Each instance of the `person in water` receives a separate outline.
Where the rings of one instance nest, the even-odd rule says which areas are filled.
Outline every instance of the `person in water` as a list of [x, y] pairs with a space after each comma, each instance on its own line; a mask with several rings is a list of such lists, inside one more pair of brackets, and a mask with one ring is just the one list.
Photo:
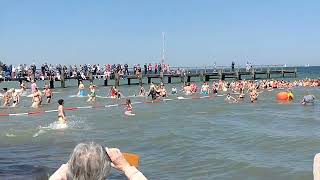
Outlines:
[[59, 99], [58, 102], [59, 106], [58, 107], [58, 122], [61, 124], [65, 124], [67, 122], [65, 113], [64, 108], [64, 101], [63, 99]]
[[172, 95], [177, 94], [177, 90], [175, 86], [173, 84], [172, 90], [171, 88], [171, 93]]
[[3, 88], [4, 93], [3, 94], [3, 106], [9, 106], [11, 97], [10, 92], [9, 93], [7, 88]]
[[87, 101], [87, 102], [91, 101], [95, 101], [96, 99], [96, 86], [94, 85], [90, 85], [90, 92], [89, 97]]
[[111, 98], [118, 98], [118, 91], [115, 86], [112, 86], [110, 90]]
[[187, 95], [191, 95], [192, 93], [192, 89], [190, 83], [186, 83], [183, 89], [184, 93]]
[[245, 97], [244, 89], [242, 88], [240, 88], [240, 93], [238, 97], [238, 99], [239, 99], [243, 100]]
[[20, 85], [20, 89], [19, 92], [20, 90], [20, 95], [21, 95], [26, 92], [26, 85], [22, 82]]
[[125, 96], [120, 92], [120, 91], [118, 88], [117, 93], [117, 98], [119, 99], [123, 97]]
[[126, 112], [132, 113], [133, 107], [132, 106], [131, 101], [128, 97], [126, 100]]
[[110, 175], [112, 166], [123, 173], [130, 180], [148, 180], [136, 167], [130, 165], [123, 155], [119, 149], [115, 148], [106, 148], [94, 142], [89, 143], [81, 143], [76, 146], [70, 156], [70, 158], [66, 164], [62, 164], [60, 168], [48, 179], [51, 180], [67, 180], [71, 179], [84, 180], [104, 180]]
[[45, 95], [47, 99], [47, 103], [50, 103], [52, 98], [53, 93], [52, 92], [52, 91], [46, 83], [45, 87], [44, 94]]
[[12, 89], [12, 98], [13, 102], [12, 107], [16, 107], [16, 106], [20, 101], [20, 93], [18, 92], [14, 89]]
[[320, 153], [318, 153], [314, 156], [313, 167], [313, 176], [314, 178], [312, 179], [316, 180], [320, 180]]
[[308, 94], [304, 96], [301, 102], [302, 105], [310, 104], [314, 104], [315, 96], [310, 94]]
[[201, 94], [204, 95], [209, 95], [209, 87], [208, 83], [204, 82], [201, 88]]
[[288, 89], [287, 93], [288, 91], [288, 100], [291, 101], [294, 99], [294, 96], [292, 91]]
[[194, 83], [192, 83], [191, 86], [191, 91], [192, 93], [196, 93], [198, 90], [198, 88], [196, 84]]
[[162, 97], [166, 97], [167, 95], [166, 89], [165, 88], [163, 84], [162, 83], [158, 89], [159, 89], [159, 95]]
[[227, 95], [225, 99], [227, 102], [232, 103], [238, 103], [238, 100], [230, 95], [230, 93], [227, 93]]
[[254, 88], [252, 91], [251, 89], [250, 96], [250, 100], [252, 103], [256, 102], [258, 98], [258, 94], [256, 90]]
[[145, 90], [143, 86], [140, 86], [139, 95], [140, 96], [145, 96]]
[[218, 94], [217, 88], [215, 84], [214, 84], [212, 88], [212, 93], [214, 94]]
[[154, 87], [150, 89], [148, 96], [150, 96], [151, 94], [152, 100], [156, 100], [157, 98], [157, 93], [155, 89], [155, 87]]
[[31, 86], [30, 86], [32, 94], [33, 92], [34, 94], [37, 90], [36, 91], [37, 86], [34, 80], [31, 81]]
[[32, 107], [35, 108], [39, 108], [40, 105], [42, 100], [41, 97], [42, 95], [39, 89], [38, 89], [36, 86], [35, 91], [33, 94], [32, 103]]
[[78, 92], [78, 96], [85, 96], [85, 87], [82, 81], [80, 79], [79, 83]]

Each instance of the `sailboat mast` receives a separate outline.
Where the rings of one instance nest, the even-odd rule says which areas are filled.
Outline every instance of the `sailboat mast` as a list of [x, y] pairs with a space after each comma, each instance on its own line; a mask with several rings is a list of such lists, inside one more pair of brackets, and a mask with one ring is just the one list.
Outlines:
[[162, 66], [164, 64], [165, 58], [165, 32], [162, 32]]

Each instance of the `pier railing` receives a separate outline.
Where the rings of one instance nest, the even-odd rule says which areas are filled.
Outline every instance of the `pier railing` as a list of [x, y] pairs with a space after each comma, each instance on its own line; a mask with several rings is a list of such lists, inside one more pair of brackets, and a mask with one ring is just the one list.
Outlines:
[[187, 73], [198, 73], [205, 72], [203, 73], [212, 72], [249, 72], [254, 71], [254, 72], [273, 71], [296, 71], [297, 67], [287, 67], [283, 65], [254, 65], [254, 66], [247, 67], [249, 66], [236, 66], [233, 68], [229, 66], [207, 66], [187, 67], [171, 67], [170, 70], [171, 72], [182, 71], [186, 72]]
[[[169, 70], [163, 72], [163, 74], [177, 74], [181, 75], [185, 74], [214, 73], [249, 73], [260, 73], [264, 72], [268, 73], [273, 72], [277, 72], [281, 73], [290, 71], [291, 72], [297, 72], [297, 67], [287, 67], [284, 65], [253, 65], [251, 66], [234, 66], [234, 69], [230, 66], [196, 66], [192, 67], [188, 66], [174, 66], [169, 68]], [[156, 73], [154, 68], [151, 72], [147, 70], [145, 73], [144, 67], [141, 71], [142, 76], [149, 75], [153, 75], [160, 74], [159, 70]], [[3, 72], [0, 72], [0, 80], [11, 80], [16, 78], [9, 77], [7, 73]], [[127, 73], [120, 74], [120, 76], [135, 75], [134, 69], [133, 68], [129, 68]], [[103, 72], [99, 75], [95, 74], [91, 74], [95, 78], [98, 76], [103, 77], [105, 76]], [[19, 78], [29, 78], [31, 74], [24, 74]], [[41, 74], [41, 70], [37, 69], [35, 74], [38, 76]], [[66, 78], [71, 78], [68, 72]], [[113, 77], [115, 73], [111, 72], [111, 77]], [[86, 75], [86, 79], [88, 77], [90, 73]], [[38, 78], [40, 77], [35, 77]]]

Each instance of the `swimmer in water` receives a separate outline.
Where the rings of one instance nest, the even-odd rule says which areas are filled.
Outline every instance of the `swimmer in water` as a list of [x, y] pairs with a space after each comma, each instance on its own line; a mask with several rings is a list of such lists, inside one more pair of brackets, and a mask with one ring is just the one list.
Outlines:
[[89, 97], [87, 101], [87, 102], [91, 101], [95, 101], [96, 99], [96, 94], [95, 89], [96, 91], [96, 86], [94, 85], [90, 85], [90, 92]]
[[229, 102], [230, 103], [238, 103], [237, 99], [231, 96], [230, 93], [227, 93], [227, 95], [225, 99], [225, 101]]
[[37, 86], [34, 80], [31, 81], [31, 86], [30, 86], [32, 94], [33, 92], [34, 94], [37, 90], [36, 91]]
[[13, 102], [12, 107], [15, 107], [20, 101], [20, 93], [18, 93], [14, 88], [12, 91], [12, 98]]
[[115, 86], [112, 86], [110, 90], [109, 94], [111, 94], [111, 98], [117, 98], [118, 96], [118, 91]]
[[183, 89], [185, 94], [187, 95], [191, 95], [192, 93], [192, 89], [190, 83], [186, 83]]
[[257, 91], [254, 89], [250, 92], [250, 101], [253, 103], [257, 101], [258, 95]]
[[131, 113], [132, 113], [133, 108], [131, 102], [132, 101], [128, 98], [127, 100], [126, 98], [126, 109], [125, 107], [126, 111], [126, 112]]
[[161, 84], [159, 88], [159, 95], [162, 97], [166, 97], [167, 95], [166, 89], [165, 88], [163, 84]]
[[287, 90], [288, 94], [288, 100], [290, 101], [294, 99], [294, 97], [293, 92], [289, 89]]
[[192, 93], [196, 93], [198, 89], [197, 85], [194, 83], [192, 83], [191, 86], [191, 91]]
[[209, 87], [208, 83], [204, 82], [201, 88], [201, 92], [199, 92], [203, 95], [209, 95]]
[[32, 101], [32, 105], [31, 107], [35, 108], [39, 108], [41, 101], [41, 93], [37, 87], [35, 89], [35, 93], [34, 91]]
[[212, 93], [217, 95], [218, 93], [217, 88], [214, 84], [212, 88]]
[[66, 124], [66, 122], [67, 122], [65, 113], [64, 108], [64, 101], [63, 99], [59, 99], [58, 102], [59, 106], [58, 107], [58, 122], [61, 124]]
[[156, 100], [157, 98], [157, 93], [154, 87], [150, 89], [148, 96], [150, 96], [151, 94], [152, 100]]
[[177, 94], [177, 90], [175, 86], [173, 84], [172, 90], [171, 88], [171, 93], [172, 95]]
[[245, 95], [244, 90], [243, 88], [240, 88], [240, 93], [238, 99], [244, 99]]
[[145, 90], [143, 86], [140, 86], [139, 95], [140, 96], [145, 96]]
[[10, 92], [9, 93], [7, 88], [3, 88], [4, 93], [3, 96], [3, 106], [9, 106], [11, 97]]
[[26, 87], [24, 83], [22, 82], [20, 85], [20, 91], [19, 89], [20, 93], [20, 97], [26, 90]]
[[149, 91], [154, 88], [155, 88], [155, 86], [152, 81], [149, 88]]
[[304, 96], [301, 102], [302, 105], [310, 104], [314, 104], [315, 96], [310, 94], [308, 94]]
[[120, 91], [118, 88], [117, 93], [117, 98], [119, 99], [123, 97], [125, 96], [120, 92]]
[[52, 92], [52, 91], [49, 87], [48, 85], [45, 85], [44, 95], [45, 95], [47, 99], [47, 103], [50, 103], [52, 98], [53, 93]]
[[79, 82], [78, 92], [78, 96], [85, 96], [85, 87], [82, 81]]

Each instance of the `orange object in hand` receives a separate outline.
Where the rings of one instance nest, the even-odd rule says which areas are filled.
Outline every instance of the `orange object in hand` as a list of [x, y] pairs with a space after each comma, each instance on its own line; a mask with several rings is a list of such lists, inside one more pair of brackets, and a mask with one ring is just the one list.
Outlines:
[[128, 162], [131, 166], [136, 166], [134, 167], [138, 168], [140, 161], [140, 156], [136, 154], [129, 153], [125, 153], [123, 152], [122, 154], [124, 157]]

